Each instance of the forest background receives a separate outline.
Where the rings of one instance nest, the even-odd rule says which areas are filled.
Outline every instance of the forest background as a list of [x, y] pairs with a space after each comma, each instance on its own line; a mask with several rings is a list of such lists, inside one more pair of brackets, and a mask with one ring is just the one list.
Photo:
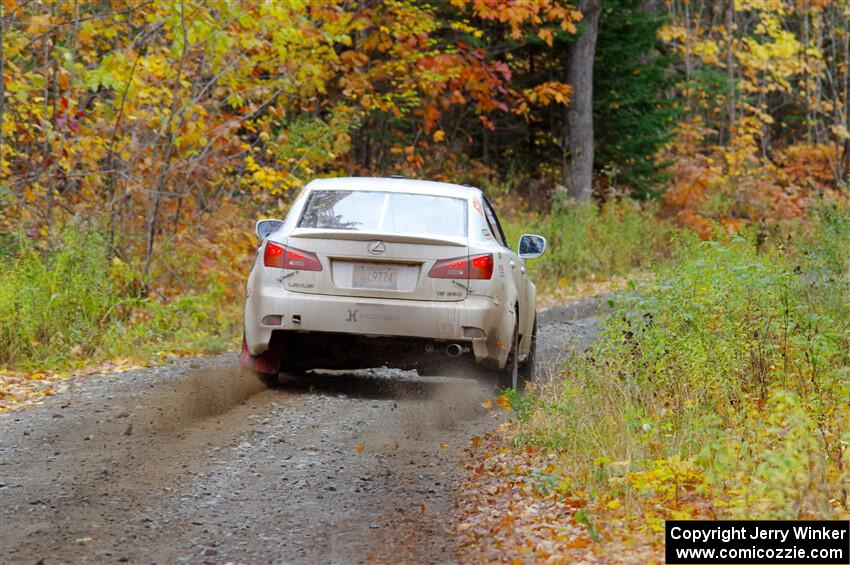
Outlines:
[[0, 327], [0, 367], [59, 369], [117, 355], [131, 348], [143, 357], [173, 349], [219, 349], [237, 333], [243, 279], [256, 244], [250, 228], [256, 217], [284, 215], [293, 192], [316, 176], [393, 174], [475, 184], [499, 201], [510, 226], [530, 225], [548, 233], [555, 253], [538, 270], [544, 286], [555, 287], [629, 272], [668, 255], [666, 225], [689, 227], [706, 240], [718, 226], [730, 234], [754, 227], [760, 238], [786, 220], [803, 217], [816, 199], [846, 197], [850, 153], [847, 0], [648, 0], [476, 0], [356, 2], [297, 1], [97, 0], [33, 1], [3, 0], [0, 21], [0, 259], [0, 318], [18, 322]]

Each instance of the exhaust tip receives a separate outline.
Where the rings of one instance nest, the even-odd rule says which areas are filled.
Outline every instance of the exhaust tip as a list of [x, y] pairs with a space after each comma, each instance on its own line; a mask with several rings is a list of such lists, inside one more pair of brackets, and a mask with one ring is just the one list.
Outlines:
[[447, 346], [446, 351], [449, 357], [459, 357], [464, 351], [463, 347], [458, 344], [451, 344]]

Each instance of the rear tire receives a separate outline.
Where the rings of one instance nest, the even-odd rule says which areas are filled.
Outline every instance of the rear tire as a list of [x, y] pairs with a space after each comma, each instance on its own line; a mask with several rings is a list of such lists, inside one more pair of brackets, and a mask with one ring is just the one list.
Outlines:
[[536, 344], [537, 338], [537, 318], [535, 314], [532, 330], [531, 341], [526, 359], [518, 363], [519, 340], [518, 327], [518, 316], [514, 330], [511, 351], [508, 359], [508, 363], [498, 376], [498, 383], [500, 388], [511, 388], [520, 392], [524, 392], [527, 383], [536, 381], [537, 375]]
[[511, 344], [506, 365], [499, 373], [498, 378], [498, 384], [501, 389], [517, 389], [519, 380], [519, 375], [517, 359], [519, 348], [519, 316], [517, 309]]
[[532, 329], [531, 339], [528, 353], [525, 360], [520, 363], [518, 371], [520, 386], [520, 390], [525, 390], [527, 383], [535, 383], [538, 379], [537, 352], [537, 330], [538, 326], [536, 313]]

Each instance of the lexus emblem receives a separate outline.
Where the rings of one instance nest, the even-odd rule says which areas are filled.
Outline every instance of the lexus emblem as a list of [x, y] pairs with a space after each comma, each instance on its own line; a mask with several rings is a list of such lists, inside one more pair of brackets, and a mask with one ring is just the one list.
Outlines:
[[372, 254], [376, 255], [380, 255], [386, 252], [386, 244], [381, 241], [377, 240], [372, 242], [368, 246], [368, 251]]

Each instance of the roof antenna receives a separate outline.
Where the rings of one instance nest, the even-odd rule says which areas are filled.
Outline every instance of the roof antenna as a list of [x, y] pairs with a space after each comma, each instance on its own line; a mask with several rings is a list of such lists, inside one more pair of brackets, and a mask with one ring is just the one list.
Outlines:
[[392, 179], [402, 179], [406, 178], [402, 175], [398, 174], [394, 174], [389, 177]]

